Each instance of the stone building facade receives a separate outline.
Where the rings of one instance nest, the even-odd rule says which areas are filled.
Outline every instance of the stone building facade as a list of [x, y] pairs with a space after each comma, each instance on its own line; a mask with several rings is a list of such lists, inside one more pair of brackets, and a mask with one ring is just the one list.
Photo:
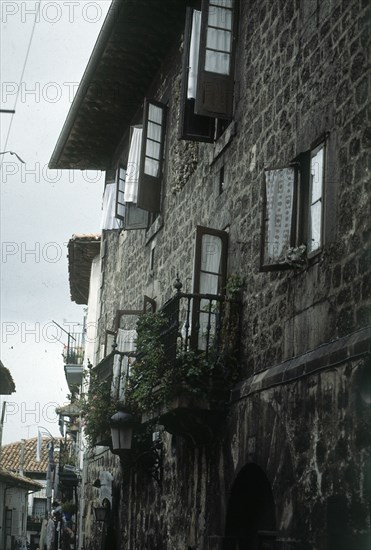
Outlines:
[[[210, 142], [178, 138], [184, 119], [187, 38], [185, 7], [201, 8], [198, 2], [162, 0], [114, 1], [51, 161], [51, 168], [99, 168], [107, 171], [106, 182], [113, 181], [120, 165], [127, 169], [132, 126], [142, 124], [144, 97], [166, 106], [166, 117], [161, 188], [158, 198], [141, 196], [143, 228], [131, 230], [120, 227], [103, 230], [101, 252], [101, 279], [96, 366], [101, 361], [108, 331], [115, 332], [117, 311], [141, 311], [144, 295], [156, 302], [158, 310], [174, 295], [174, 282], [179, 276], [183, 292], [192, 293], [196, 287], [195, 254], [198, 226], [224, 232], [228, 240], [226, 287], [238, 281], [242, 305], [238, 374], [211, 437], [193, 441], [165, 430], [161, 432], [161, 481], [157, 481], [135, 468], [122, 468], [113, 486], [119, 487], [112, 502], [117, 548], [179, 550], [255, 549], [304, 550], [366, 550], [370, 543], [370, 345], [369, 332], [370, 228], [367, 159], [369, 153], [367, 45], [370, 34], [369, 3], [360, 0], [315, 2], [310, 0], [285, 2], [216, 0], [202, 3], [202, 22], [208, 15], [209, 27], [219, 26], [212, 18], [224, 10], [224, 28], [233, 35], [229, 62], [235, 67], [230, 80], [202, 82], [204, 103], [199, 112], [214, 114], [207, 120], [215, 129]], [[234, 109], [228, 110], [232, 93]], [[226, 22], [232, 9], [232, 24]], [[320, 192], [313, 182], [320, 180]]]

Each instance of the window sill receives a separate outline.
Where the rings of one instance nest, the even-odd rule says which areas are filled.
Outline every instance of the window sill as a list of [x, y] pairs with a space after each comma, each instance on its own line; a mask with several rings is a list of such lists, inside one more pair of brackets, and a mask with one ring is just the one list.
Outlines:
[[237, 126], [236, 121], [233, 120], [229, 125], [221, 136], [214, 144], [212, 150], [209, 155], [209, 165], [213, 164], [216, 160], [231, 142], [237, 131]]
[[146, 233], [145, 244], [146, 246], [153, 238], [162, 228], [164, 224], [163, 219], [161, 215], [159, 215], [150, 227]]

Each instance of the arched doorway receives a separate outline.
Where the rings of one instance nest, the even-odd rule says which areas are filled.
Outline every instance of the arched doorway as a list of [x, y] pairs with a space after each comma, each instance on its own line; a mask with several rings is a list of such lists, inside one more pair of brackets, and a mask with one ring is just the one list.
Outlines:
[[228, 505], [223, 550], [271, 550], [275, 549], [276, 527], [275, 506], [270, 484], [263, 470], [254, 463], [245, 465], [238, 475], [233, 485]]

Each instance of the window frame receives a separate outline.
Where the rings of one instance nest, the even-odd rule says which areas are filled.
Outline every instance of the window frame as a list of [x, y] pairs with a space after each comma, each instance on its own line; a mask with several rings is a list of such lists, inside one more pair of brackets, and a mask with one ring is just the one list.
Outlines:
[[[311, 259], [321, 253], [323, 249], [324, 231], [324, 222], [325, 188], [326, 148], [326, 140], [321, 138], [320, 142], [316, 142], [313, 146], [310, 151], [309, 185], [308, 192], [308, 202], [307, 213], [308, 217], [307, 224], [307, 243], [312, 236], [311, 217], [311, 207], [317, 202], [320, 202], [321, 206], [320, 217], [320, 243], [318, 247], [307, 252], [308, 259]], [[320, 150], [323, 150], [322, 168], [321, 175], [321, 193], [320, 198], [316, 201], [312, 202], [313, 179], [312, 176], [312, 160]]]
[[221, 271], [220, 275], [221, 283], [219, 286], [220, 291], [219, 294], [225, 294], [225, 290], [227, 275], [228, 245], [228, 232], [198, 225], [196, 228], [195, 253], [194, 264], [193, 293], [198, 294], [200, 293], [200, 279], [202, 260], [202, 239], [204, 235], [210, 235], [219, 237], [222, 243], [221, 262]]
[[[141, 149], [138, 188], [137, 207], [148, 212], [160, 212], [161, 208], [163, 173], [165, 143], [167, 119], [167, 105], [158, 101], [152, 100], [145, 98], [143, 112], [143, 129]], [[149, 115], [149, 109], [151, 105], [162, 109], [162, 115], [160, 139], [159, 156], [158, 161], [159, 165], [157, 177], [146, 173], [145, 172], [146, 146], [148, 138]]]
[[[266, 184], [265, 175], [268, 170], [278, 170], [288, 168], [294, 168], [296, 174], [294, 182], [294, 189], [290, 244], [291, 247], [298, 247], [305, 244], [305, 261], [310, 264], [323, 250], [325, 242], [326, 179], [327, 153], [328, 144], [327, 143], [328, 134], [326, 133], [312, 143], [309, 149], [301, 153], [290, 163], [284, 166], [278, 166], [264, 170], [264, 179], [262, 185], [262, 208], [261, 231], [260, 270], [262, 272], [292, 269], [293, 265], [288, 262], [265, 264], [265, 242], [267, 211]], [[310, 225], [311, 221], [310, 210], [313, 203], [311, 203], [312, 186], [311, 175], [312, 169], [311, 160], [323, 148], [323, 157], [321, 191], [320, 199], [321, 203], [320, 224], [320, 246], [314, 250], [309, 250], [308, 243], [311, 236], [311, 229]]]
[[[116, 190], [115, 213], [115, 217], [121, 220], [125, 223], [126, 214], [126, 204], [123, 199], [121, 203], [120, 198], [120, 194], [122, 194], [124, 200], [125, 189], [125, 183], [127, 171], [125, 167], [121, 164], [117, 167], [116, 176]], [[125, 214], [119, 214], [119, 206], [121, 206]], [[124, 178], [120, 177], [123, 171], [124, 173]], [[120, 188], [120, 182], [122, 182], [122, 186]]]
[[[231, 0], [232, 4], [231, 44], [230, 57], [230, 67], [229, 74], [225, 75], [215, 72], [205, 70], [207, 43], [207, 34], [209, 18], [209, 9], [214, 5], [212, 0], [202, 0], [201, 15], [201, 38], [200, 43], [197, 88], [195, 108], [195, 114], [202, 115], [222, 119], [232, 120], [234, 109], [234, 87], [236, 50], [238, 23], [238, 0]], [[207, 93], [208, 88], [214, 88], [214, 108], [212, 108], [210, 97]], [[220, 97], [216, 99], [215, 90], [218, 90]], [[218, 110], [215, 108], [219, 100], [220, 104]], [[222, 99], [225, 105], [222, 108]], [[206, 100], [209, 96], [209, 102]], [[225, 6], [224, 9], [229, 9]]]

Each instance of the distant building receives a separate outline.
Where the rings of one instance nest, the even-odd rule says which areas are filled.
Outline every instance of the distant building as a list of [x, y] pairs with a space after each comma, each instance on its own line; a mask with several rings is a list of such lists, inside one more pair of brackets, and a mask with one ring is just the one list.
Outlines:
[[[31, 550], [36, 550], [39, 540], [43, 520], [47, 518], [47, 476], [49, 457], [49, 450], [50, 438], [42, 438], [40, 453], [40, 461], [36, 461], [37, 455], [37, 437], [30, 439], [8, 444], [3, 447], [0, 462], [1, 466], [8, 471], [18, 475], [22, 470], [25, 477], [35, 482], [38, 489], [29, 494], [27, 499], [26, 516], [26, 523], [27, 537], [31, 545]], [[22, 463], [22, 454], [23, 456], [23, 466]], [[54, 479], [54, 470], [52, 473]]]

